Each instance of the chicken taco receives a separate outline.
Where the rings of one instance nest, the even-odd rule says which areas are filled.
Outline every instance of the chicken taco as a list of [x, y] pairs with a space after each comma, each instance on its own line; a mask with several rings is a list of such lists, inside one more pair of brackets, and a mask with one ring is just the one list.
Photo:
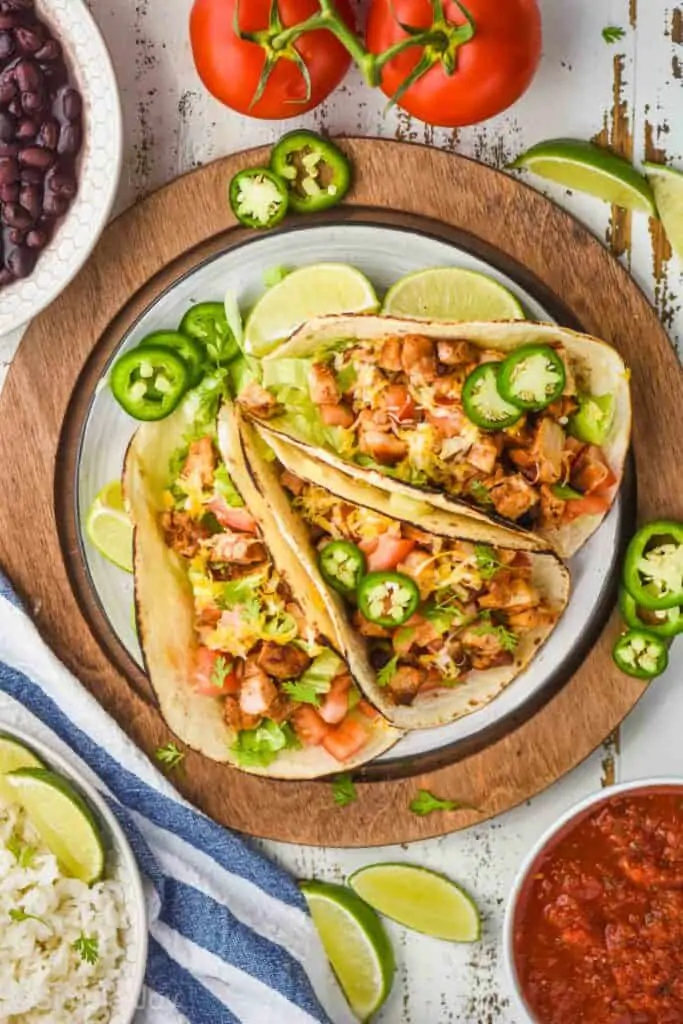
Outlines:
[[276, 457], [265, 457], [258, 429], [243, 422], [241, 430], [247, 459], [263, 493], [268, 493], [284, 534], [288, 534], [299, 551], [302, 564], [321, 589], [346, 655], [368, 698], [395, 724], [403, 728], [424, 728], [451, 722], [489, 703], [526, 667], [552, 631], [569, 600], [569, 573], [555, 553], [526, 551], [500, 545], [512, 535], [493, 524], [483, 536], [480, 523], [470, 517], [454, 515], [352, 478], [269, 433], [267, 442]]
[[596, 339], [551, 325], [526, 322], [457, 324], [412, 321], [376, 316], [334, 316], [308, 322], [263, 363], [263, 383], [252, 383], [238, 398], [244, 409], [271, 431], [315, 452], [320, 459], [360, 479], [423, 498], [439, 507], [487, 520], [496, 519], [540, 536], [566, 558], [574, 554], [600, 524], [617, 494], [630, 439], [631, 413], [628, 373], [616, 349]]
[[182, 741], [214, 760], [233, 764], [248, 772], [283, 778], [310, 778], [357, 766], [386, 750], [400, 736], [363, 697], [335, 640], [335, 628], [323, 601], [282, 536], [273, 517], [246, 470], [230, 407], [224, 408], [221, 430], [222, 459], [219, 455], [215, 413], [199, 417], [190, 398], [185, 405], [163, 422], [141, 426], [128, 449], [124, 473], [124, 490], [135, 530], [135, 593], [139, 636], [149, 677], [167, 724]]

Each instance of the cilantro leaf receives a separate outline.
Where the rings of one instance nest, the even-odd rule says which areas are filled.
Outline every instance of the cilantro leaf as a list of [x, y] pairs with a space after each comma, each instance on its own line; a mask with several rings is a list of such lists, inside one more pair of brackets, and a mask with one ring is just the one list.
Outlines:
[[43, 918], [36, 915], [30, 914], [21, 909], [9, 909], [9, 916], [13, 922], [23, 922], [29, 920], [33, 920], [38, 922], [49, 928], [51, 927]]
[[6, 843], [6, 847], [10, 853], [14, 856], [17, 863], [20, 868], [30, 868], [37, 852], [37, 848], [23, 842], [14, 834]]
[[486, 506], [492, 506], [493, 502], [489, 491], [481, 481], [477, 480], [473, 480], [469, 485], [469, 492], [478, 504]]
[[395, 655], [376, 675], [376, 682], [378, 686], [383, 687], [388, 685], [390, 681], [397, 672], [399, 656]]
[[607, 26], [602, 31], [602, 36], [605, 42], [611, 45], [625, 37], [625, 31], [622, 27], [614, 26]]
[[72, 947], [80, 956], [83, 961], [89, 964], [94, 965], [99, 960], [99, 941], [96, 935], [88, 937], [83, 931], [78, 938], [73, 942]]
[[283, 683], [282, 688], [294, 701], [311, 704], [315, 706], [320, 706], [320, 701], [319, 692], [313, 683], [300, 682], [287, 682]]
[[490, 545], [484, 544], [475, 544], [475, 556], [479, 572], [483, 580], [489, 580], [493, 578], [503, 566], [497, 557], [495, 551]]
[[154, 756], [169, 772], [179, 767], [186, 756], [184, 752], [180, 751], [175, 743], [171, 742], [166, 745], [158, 747]]
[[439, 798], [435, 796], [429, 791], [424, 789], [420, 789], [417, 796], [410, 802], [409, 807], [410, 811], [418, 816], [425, 816], [437, 811], [452, 811], [469, 806], [461, 802]]
[[344, 807], [358, 799], [358, 796], [355, 785], [348, 774], [340, 774], [332, 780], [333, 797], [336, 805]]
[[231, 673], [233, 666], [231, 662], [221, 655], [216, 658], [210, 676], [210, 681], [217, 689], [221, 689], [224, 685], [227, 676]]
[[495, 625], [490, 620], [490, 616], [482, 617], [483, 621], [481, 625], [474, 629], [474, 633], [479, 636], [492, 635], [497, 637], [504, 651], [511, 652], [515, 650], [519, 642], [519, 637], [503, 625]]

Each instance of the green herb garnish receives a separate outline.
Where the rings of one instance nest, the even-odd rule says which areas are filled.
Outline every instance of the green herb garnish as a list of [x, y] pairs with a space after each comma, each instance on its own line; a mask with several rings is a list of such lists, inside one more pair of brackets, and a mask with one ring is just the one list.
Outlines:
[[96, 935], [88, 937], [82, 931], [79, 938], [73, 942], [72, 947], [80, 956], [83, 961], [89, 964], [94, 965], [99, 960], [99, 941]]
[[469, 806], [461, 802], [439, 798], [435, 796], [429, 791], [424, 789], [420, 789], [417, 796], [410, 802], [409, 807], [410, 811], [419, 816], [426, 816], [436, 811], [453, 811]]
[[397, 672], [399, 656], [395, 655], [382, 669], [380, 669], [376, 676], [377, 685], [381, 687], [387, 686], [396, 673]]
[[469, 484], [469, 494], [481, 505], [492, 506], [493, 502], [489, 491], [481, 481], [475, 480]]
[[485, 544], [475, 544], [475, 555], [479, 572], [483, 580], [489, 580], [493, 578], [503, 566], [492, 547]]
[[34, 920], [44, 925], [45, 927], [50, 928], [50, 924], [41, 917], [30, 914], [21, 909], [10, 909], [9, 914], [10, 920], [20, 923], [29, 920]]
[[224, 685], [226, 677], [231, 673], [233, 666], [224, 656], [218, 656], [215, 661], [210, 676], [210, 682], [218, 689], [222, 689]]
[[333, 796], [335, 804], [341, 807], [344, 807], [358, 799], [356, 787], [348, 774], [342, 774], [335, 777], [332, 781]]
[[488, 619], [475, 629], [474, 633], [479, 636], [490, 635], [497, 637], [503, 650], [509, 652], [514, 651], [519, 642], [519, 637], [502, 625], [495, 625]]
[[37, 852], [37, 848], [21, 841], [17, 836], [12, 835], [6, 844], [6, 848], [15, 858], [20, 868], [30, 868]]
[[625, 31], [622, 27], [614, 26], [608, 26], [602, 29], [602, 36], [605, 42], [611, 45], [625, 37]]
[[268, 767], [277, 757], [280, 751], [287, 749], [300, 749], [301, 744], [288, 722], [281, 725], [267, 719], [254, 730], [243, 730], [239, 732], [236, 742], [232, 745], [231, 750], [240, 765], [246, 767]]
[[178, 768], [186, 756], [184, 752], [180, 751], [175, 743], [171, 742], [163, 746], [158, 747], [154, 756], [165, 767], [168, 772]]
[[282, 686], [282, 690], [295, 701], [311, 704], [315, 706], [320, 706], [320, 698], [319, 693], [314, 684], [303, 682], [285, 682]]

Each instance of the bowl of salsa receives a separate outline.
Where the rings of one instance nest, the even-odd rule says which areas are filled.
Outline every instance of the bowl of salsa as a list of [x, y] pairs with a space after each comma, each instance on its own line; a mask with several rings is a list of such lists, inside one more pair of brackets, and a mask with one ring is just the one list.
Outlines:
[[624, 783], [590, 796], [571, 809], [540, 838], [520, 869], [509, 900], [504, 929], [505, 959], [519, 1009], [535, 1024], [683, 1024], [683, 780], [666, 778]]

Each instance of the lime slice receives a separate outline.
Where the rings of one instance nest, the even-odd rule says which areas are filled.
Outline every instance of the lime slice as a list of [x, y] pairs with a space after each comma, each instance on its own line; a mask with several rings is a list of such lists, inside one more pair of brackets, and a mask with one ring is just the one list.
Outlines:
[[105, 864], [105, 853], [101, 836], [93, 815], [82, 798], [64, 778], [48, 770], [41, 768], [21, 768], [5, 776], [5, 781], [11, 786], [16, 801], [22, 805], [29, 819], [45, 844], [56, 857], [67, 874], [91, 885], [102, 877]]
[[32, 752], [17, 740], [9, 736], [0, 735], [0, 803], [11, 803], [17, 800], [13, 788], [3, 780], [3, 775], [21, 768], [42, 768], [43, 764]]
[[349, 877], [349, 884], [358, 895], [378, 911], [408, 928], [434, 937], [454, 942], [474, 942], [480, 938], [481, 928], [479, 912], [471, 897], [445, 876], [424, 868], [398, 863], [384, 863], [361, 868]]
[[88, 513], [86, 521], [86, 530], [89, 540], [104, 557], [120, 568], [133, 573], [133, 526], [125, 510], [120, 480], [115, 480], [104, 486], [95, 499]]
[[656, 211], [653, 193], [646, 179], [625, 160], [608, 151], [583, 141], [560, 139], [540, 143], [527, 151], [512, 164], [512, 168], [525, 168], [545, 178], [594, 196], [615, 205], [654, 216]]
[[392, 948], [381, 921], [370, 907], [344, 886], [311, 881], [302, 883], [301, 887], [329, 960], [352, 1009], [361, 1021], [366, 1021], [382, 1006], [390, 991], [395, 970], [395, 962]]
[[456, 267], [439, 267], [416, 272], [403, 277], [389, 289], [384, 300], [383, 313], [414, 318], [456, 321], [494, 321], [526, 318], [523, 309], [517, 298], [506, 288], [495, 280], [481, 273]]
[[653, 189], [658, 211], [671, 246], [678, 257], [683, 260], [683, 172], [673, 168], [645, 161], [644, 166], [646, 170], [647, 178]]
[[364, 313], [374, 311], [380, 306], [371, 283], [362, 273], [349, 265], [334, 263], [324, 263], [301, 268], [290, 273], [279, 283], [270, 288], [256, 304], [248, 318], [245, 329], [245, 345], [247, 352], [258, 357], [266, 355], [306, 320], [319, 315], [343, 313]]

